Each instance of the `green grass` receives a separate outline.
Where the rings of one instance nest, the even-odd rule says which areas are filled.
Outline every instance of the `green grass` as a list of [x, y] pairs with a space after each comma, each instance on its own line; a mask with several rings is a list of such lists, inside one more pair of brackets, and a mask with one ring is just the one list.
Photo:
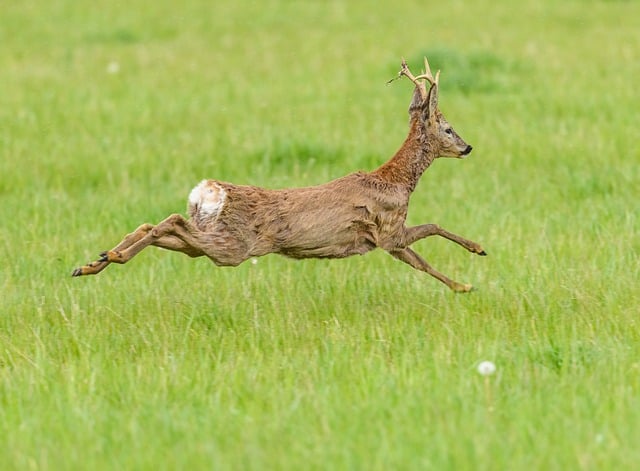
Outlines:
[[[365, 2], [179, 2], [139, 0], [123, 2], [30, 1], [3, 3], [0, 30], [0, 469], [109, 469], [474, 469], [634, 469], [640, 460], [639, 183], [638, 111], [640, 107], [640, 4], [630, 1], [553, 1], [404, 2], [373, 6]], [[443, 240], [425, 240], [414, 245], [438, 270], [480, 289], [468, 295], [454, 295], [438, 282], [379, 252], [344, 260], [298, 262], [271, 256], [231, 269], [152, 248], [125, 266], [113, 266], [95, 278], [71, 279], [71, 270], [112, 246], [136, 226], [184, 210], [189, 189], [205, 177], [277, 188], [320, 183], [358, 169], [373, 169], [392, 155], [405, 137], [411, 88], [405, 80], [384, 86], [397, 72], [402, 55], [416, 68], [425, 53], [442, 72], [441, 108], [474, 151], [466, 161], [439, 160], [428, 170], [411, 200], [409, 224], [433, 222], [483, 244], [490, 257], [478, 258]], [[482, 359], [496, 362], [497, 374], [484, 379], [474, 369]]]

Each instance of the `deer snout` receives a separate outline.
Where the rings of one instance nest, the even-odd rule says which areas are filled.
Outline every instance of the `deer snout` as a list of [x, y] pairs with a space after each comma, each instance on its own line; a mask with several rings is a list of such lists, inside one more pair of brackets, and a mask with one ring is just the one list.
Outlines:
[[463, 151], [461, 155], [468, 155], [472, 150], [473, 149], [471, 145], [467, 145], [467, 146], [464, 151]]

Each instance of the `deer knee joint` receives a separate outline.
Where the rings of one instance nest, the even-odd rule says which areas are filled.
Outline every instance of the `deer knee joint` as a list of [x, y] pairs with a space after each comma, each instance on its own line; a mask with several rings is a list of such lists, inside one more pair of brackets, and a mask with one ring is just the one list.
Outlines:
[[183, 226], [185, 222], [185, 220], [183, 216], [179, 214], [173, 214], [167, 218], [166, 221], [170, 224], [175, 225], [179, 225]]

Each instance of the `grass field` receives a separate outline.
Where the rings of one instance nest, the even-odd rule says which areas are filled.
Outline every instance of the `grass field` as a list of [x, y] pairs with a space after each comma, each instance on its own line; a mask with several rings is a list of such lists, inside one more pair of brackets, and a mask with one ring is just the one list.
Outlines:
[[[640, 218], [640, 152], [639, 147], [640, 3], [632, 1], [564, 1], [388, 2], [373, 6], [368, 2], [270, 1], [263, 2], [28, 0], [2, 3], [0, 31], [0, 470], [200, 469], [509, 470], [632, 470], [640, 464]], [[439, 159], [425, 174], [411, 201], [408, 224], [433, 222], [482, 244], [490, 256], [479, 258], [446, 241], [429, 239], [414, 245], [437, 269], [479, 289], [463, 296], [379, 251], [346, 260], [297, 262], [271, 255], [233, 269], [150, 248], [126, 266], [112, 266], [95, 278], [71, 279], [71, 269], [93, 259], [142, 222], [155, 222], [184, 209], [190, 188], [206, 177], [276, 188], [320, 183], [358, 169], [373, 169], [390, 157], [405, 139], [411, 87], [406, 80], [384, 86], [397, 72], [402, 55], [417, 69], [424, 54], [441, 73], [440, 106], [474, 151], [466, 161]], [[483, 378], [475, 369], [485, 359], [497, 364], [495, 375]]]

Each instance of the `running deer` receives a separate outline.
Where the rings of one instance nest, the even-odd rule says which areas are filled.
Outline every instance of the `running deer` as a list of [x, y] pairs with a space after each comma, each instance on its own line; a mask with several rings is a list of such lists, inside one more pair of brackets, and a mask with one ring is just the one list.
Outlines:
[[313, 258], [340, 258], [364, 254], [378, 247], [414, 268], [430, 274], [457, 292], [469, 292], [473, 286], [454, 281], [433, 268], [409, 246], [420, 239], [435, 235], [443, 237], [478, 255], [487, 255], [480, 245], [447, 231], [435, 224], [406, 227], [405, 223], [410, 197], [424, 171], [439, 157], [464, 158], [473, 149], [453, 129], [438, 108], [439, 71], [433, 76], [425, 57], [425, 72], [415, 77], [403, 59], [398, 77], [407, 77], [415, 86], [409, 110], [410, 120], [409, 133], [401, 147], [390, 160], [372, 172], [359, 171], [318, 186], [275, 190], [239, 185], [216, 180], [203, 180], [191, 192], [188, 198], [188, 219], [175, 213], [156, 225], [143, 224], [111, 250], [101, 253], [99, 259], [74, 270], [73, 276], [98, 274], [111, 263], [125, 264], [149, 245], [183, 253], [191, 257], [206, 256], [219, 266], [236, 266], [250, 258], [275, 253], [296, 259]]

